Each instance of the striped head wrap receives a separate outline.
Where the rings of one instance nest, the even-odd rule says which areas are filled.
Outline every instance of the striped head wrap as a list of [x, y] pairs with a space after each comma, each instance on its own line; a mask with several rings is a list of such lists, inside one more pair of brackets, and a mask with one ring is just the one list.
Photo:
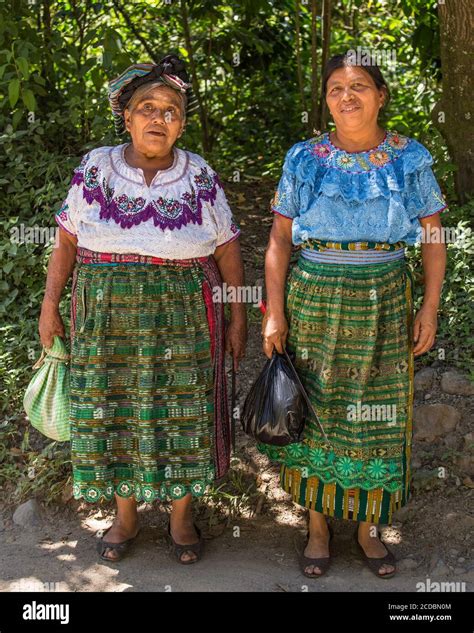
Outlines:
[[109, 83], [108, 96], [113, 115], [116, 134], [121, 135], [125, 132], [124, 111], [133, 94], [138, 87], [147, 83], [161, 81], [166, 85], [186, 95], [186, 113], [187, 117], [198, 109], [198, 104], [182, 60], [174, 55], [167, 55], [158, 64], [150, 63], [135, 64], [126, 69], [123, 73]]

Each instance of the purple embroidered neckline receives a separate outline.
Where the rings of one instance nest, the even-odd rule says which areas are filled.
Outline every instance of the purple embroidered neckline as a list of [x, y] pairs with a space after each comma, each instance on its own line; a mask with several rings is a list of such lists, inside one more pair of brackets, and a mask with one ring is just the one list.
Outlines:
[[130, 228], [148, 220], [152, 219], [155, 226], [159, 226], [162, 230], [169, 229], [178, 229], [189, 223], [202, 224], [202, 202], [206, 201], [213, 204], [216, 198], [218, 186], [222, 186], [217, 174], [209, 174], [206, 167], [202, 167], [200, 173], [193, 177], [194, 184], [189, 192], [183, 193], [180, 199], [159, 197], [146, 204], [146, 200], [142, 197], [130, 197], [125, 194], [114, 196], [114, 189], [109, 186], [98, 166], [94, 165], [85, 168], [89, 156], [85, 156], [81, 164], [76, 170], [71, 184], [82, 185], [84, 198], [88, 204], [98, 202], [100, 206], [100, 218], [107, 220], [111, 219], [124, 228]]

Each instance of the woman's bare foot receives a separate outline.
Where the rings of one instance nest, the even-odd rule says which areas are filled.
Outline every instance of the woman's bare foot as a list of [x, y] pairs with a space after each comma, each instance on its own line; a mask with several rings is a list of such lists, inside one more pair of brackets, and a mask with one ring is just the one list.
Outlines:
[[[104, 536], [104, 540], [111, 543], [120, 543], [136, 536], [139, 529], [136, 499], [132, 498], [125, 499], [115, 494], [117, 505], [117, 515], [111, 527]], [[113, 561], [119, 559], [119, 554], [114, 550], [110, 548], [104, 548], [103, 557]]]
[[[124, 525], [118, 517], [114, 521], [111, 528], [107, 532], [104, 538], [107, 542], [114, 543], [120, 543], [136, 536], [138, 532], [138, 518], [134, 524]], [[120, 555], [114, 550], [106, 547], [102, 555], [110, 560], [116, 560]]]
[[[180, 545], [190, 545], [199, 542], [199, 537], [194, 526], [191, 502], [192, 498], [190, 494], [181, 499], [173, 501], [172, 506], [172, 511], [170, 517], [170, 529], [173, 540]], [[191, 561], [197, 558], [196, 554], [190, 550], [186, 550], [180, 557], [181, 561]]]
[[[304, 556], [311, 558], [322, 558], [329, 557], [329, 542], [330, 536], [328, 527], [325, 516], [321, 513], [310, 510], [309, 529], [309, 537], [308, 542], [304, 551]], [[319, 575], [323, 572], [317, 565], [309, 565], [305, 567], [305, 572], [311, 575]]]
[[[377, 534], [378, 532], [377, 525], [365, 522], [360, 522], [358, 530], [358, 540], [368, 558], [383, 558], [388, 552], [384, 545], [380, 540]], [[378, 573], [381, 575], [391, 573], [395, 570], [395, 566], [385, 563], [381, 567]]]

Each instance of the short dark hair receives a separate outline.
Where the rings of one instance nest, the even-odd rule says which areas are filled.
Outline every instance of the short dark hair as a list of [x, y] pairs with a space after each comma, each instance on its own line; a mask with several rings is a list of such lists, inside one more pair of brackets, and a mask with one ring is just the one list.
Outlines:
[[386, 97], [384, 103], [384, 107], [387, 105], [391, 97], [388, 85], [378, 65], [369, 57], [370, 63], [355, 64], [351, 52], [347, 51], [346, 53], [336, 55], [329, 59], [324, 68], [323, 73], [323, 80], [322, 84], [323, 88], [323, 97], [326, 98], [326, 91], [327, 83], [330, 77], [335, 70], [346, 67], [353, 66], [359, 67], [368, 73], [372, 78], [378, 90], [379, 89], [384, 88], [386, 92]]

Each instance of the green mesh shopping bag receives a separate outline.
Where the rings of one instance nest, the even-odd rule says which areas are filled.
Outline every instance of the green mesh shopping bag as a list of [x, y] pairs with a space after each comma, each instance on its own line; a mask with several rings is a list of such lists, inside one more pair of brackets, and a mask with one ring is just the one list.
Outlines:
[[26, 390], [23, 401], [24, 408], [31, 423], [39, 432], [56, 441], [65, 441], [70, 440], [70, 410], [69, 387], [69, 358], [64, 341], [60, 336], [54, 336], [53, 344], [49, 349], [44, 347], [40, 358], [33, 367], [36, 371]]

